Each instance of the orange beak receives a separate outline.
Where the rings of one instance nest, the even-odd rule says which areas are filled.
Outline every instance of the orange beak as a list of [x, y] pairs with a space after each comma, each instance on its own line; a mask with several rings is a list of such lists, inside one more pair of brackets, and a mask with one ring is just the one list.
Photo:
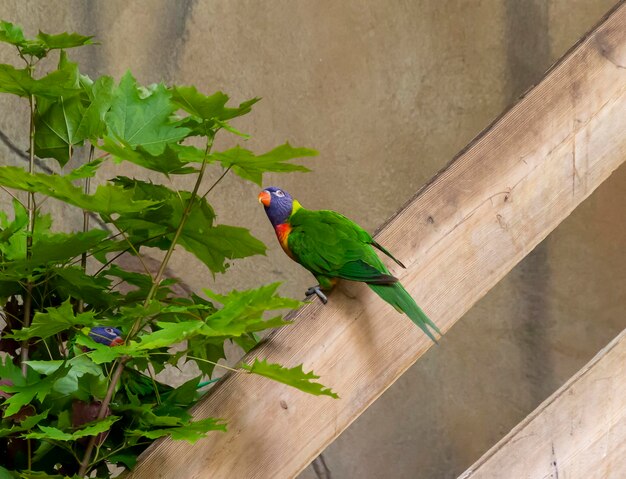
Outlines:
[[111, 347], [123, 345], [124, 343], [124, 339], [120, 337], [117, 337], [111, 341], [110, 345]]
[[266, 191], [262, 191], [258, 196], [258, 198], [259, 202], [263, 204], [265, 207], [269, 207], [271, 201], [271, 197], [270, 193]]

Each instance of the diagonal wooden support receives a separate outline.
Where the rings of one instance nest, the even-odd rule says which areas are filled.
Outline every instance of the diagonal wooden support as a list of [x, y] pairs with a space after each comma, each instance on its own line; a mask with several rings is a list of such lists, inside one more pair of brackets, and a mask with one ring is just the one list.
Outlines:
[[[435, 322], [446, 331], [626, 159], [626, 6], [623, 2], [549, 72], [542, 82], [477, 138], [459, 156], [385, 225], [377, 238], [408, 266], [408, 270], [392, 269]], [[433, 344], [405, 317], [400, 315], [361, 284], [343, 283], [325, 307], [314, 301], [294, 315], [297, 324], [281, 329], [247, 359], [257, 357], [291, 366], [302, 363], [322, 376], [322, 382], [341, 394], [340, 400], [310, 396], [259, 377], [241, 374], [232, 375], [220, 382], [194, 410], [195, 417], [219, 417], [228, 421], [229, 432], [213, 434], [192, 446], [184, 442], [162, 441], [148, 449], [130, 477], [137, 478], [279, 478], [295, 476]]]
[[626, 329], [564, 385], [542, 404], [472, 466], [461, 475], [458, 479], [488, 479], [496, 477], [529, 478], [552, 478], [565, 477], [569, 479], [612, 478], [626, 477]]

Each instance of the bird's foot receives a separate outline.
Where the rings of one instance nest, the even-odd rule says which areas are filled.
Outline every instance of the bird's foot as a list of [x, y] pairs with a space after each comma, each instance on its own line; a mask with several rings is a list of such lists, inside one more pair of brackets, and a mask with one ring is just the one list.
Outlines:
[[305, 293], [308, 299], [308, 297], [313, 295], [317, 295], [323, 303], [323, 304], [327, 304], [328, 300], [326, 296], [321, 290], [319, 285], [307, 289]]

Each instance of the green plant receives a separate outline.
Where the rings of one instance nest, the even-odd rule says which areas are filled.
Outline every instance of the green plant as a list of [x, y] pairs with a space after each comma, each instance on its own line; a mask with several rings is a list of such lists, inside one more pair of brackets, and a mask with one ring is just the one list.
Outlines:
[[[20, 27], [4, 21], [0, 25], [0, 41], [14, 46], [25, 67], [0, 64], [0, 91], [23, 98], [29, 105], [29, 133], [28, 168], [0, 166], [0, 186], [12, 199], [12, 213], [0, 212], [0, 297], [3, 321], [0, 352], [0, 477], [81, 477], [95, 470], [99, 477], [109, 477], [108, 464], [132, 467], [138, 454], [154, 439], [167, 435], [193, 442], [213, 430], [224, 431], [227, 424], [216, 418], [193, 421], [187, 409], [198, 400], [201, 375], [176, 388], [160, 383], [153, 377], [168, 365], [177, 366], [180, 360], [196, 363], [202, 374], [210, 376], [224, 354], [224, 342], [232, 341], [248, 352], [257, 342], [256, 332], [289, 324], [279, 314], [265, 320], [267, 311], [298, 307], [300, 302], [277, 296], [277, 284], [220, 295], [205, 289], [207, 299], [194, 294], [183, 296], [174, 293], [175, 280], [164, 276], [175, 245], [180, 245], [202, 262], [213, 275], [226, 272], [228, 261], [264, 253], [264, 245], [243, 228], [215, 223], [216, 215], [206, 198], [228, 171], [260, 185], [263, 172], [307, 171], [288, 160], [315, 154], [313, 150], [282, 145], [260, 156], [240, 147], [213, 153], [214, 138], [220, 130], [247, 138], [229, 122], [249, 112], [258, 99], [249, 100], [236, 107], [227, 106], [228, 97], [220, 91], [207, 97], [192, 86], [139, 85], [129, 72], [117, 84], [107, 75], [93, 80], [79, 72], [78, 65], [70, 60], [65, 50], [91, 44], [91, 36], [39, 33], [34, 39], [26, 39]], [[106, 161], [127, 162], [163, 175], [196, 175], [192, 192], [120, 175], [92, 188], [90, 184]], [[252, 365], [241, 364], [237, 373], [263, 375], [313, 394], [337, 396], [300, 367], [288, 368], [258, 360]], [[54, 232], [52, 218], [40, 209], [48, 198], [70, 205], [84, 218], [81, 232]], [[131, 272], [114, 263], [125, 252], [142, 259], [146, 248], [157, 248], [166, 252], [157, 272]], [[219, 163], [225, 170], [204, 193], [200, 192], [208, 163]], [[41, 76], [37, 70], [41, 59], [59, 50], [58, 68]], [[98, 330], [118, 334], [121, 329], [120, 345], [100, 340]], [[82, 154], [88, 161], [68, 172], [62, 168]], [[43, 162], [58, 162], [59, 174]]]

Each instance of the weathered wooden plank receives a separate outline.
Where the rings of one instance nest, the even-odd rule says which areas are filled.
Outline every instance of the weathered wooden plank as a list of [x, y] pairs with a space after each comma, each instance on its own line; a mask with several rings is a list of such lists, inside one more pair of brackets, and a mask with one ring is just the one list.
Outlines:
[[569, 479], [618, 478], [626, 477], [626, 329], [575, 375], [463, 474], [458, 479], [489, 479], [501, 477], [510, 477], [525, 479], [565, 477]]
[[[494, 123], [395, 216], [382, 230], [377, 238], [408, 266], [408, 270], [392, 269], [440, 328], [446, 331], [626, 159], [626, 6], [622, 4], [582, 41], [526, 97]], [[295, 476], [433, 344], [405, 317], [398, 314], [361, 284], [343, 283], [332, 295], [327, 307], [314, 301], [295, 316], [296, 324], [279, 331], [252, 355], [290, 366], [300, 363], [322, 375], [322, 381], [340, 394], [341, 400], [314, 397], [258, 377], [239, 374], [226, 377], [194, 410], [195, 417], [219, 416], [229, 422], [229, 433], [216, 433], [192, 446], [182, 442], [162, 441], [147, 450], [131, 477], [283, 478]]]

